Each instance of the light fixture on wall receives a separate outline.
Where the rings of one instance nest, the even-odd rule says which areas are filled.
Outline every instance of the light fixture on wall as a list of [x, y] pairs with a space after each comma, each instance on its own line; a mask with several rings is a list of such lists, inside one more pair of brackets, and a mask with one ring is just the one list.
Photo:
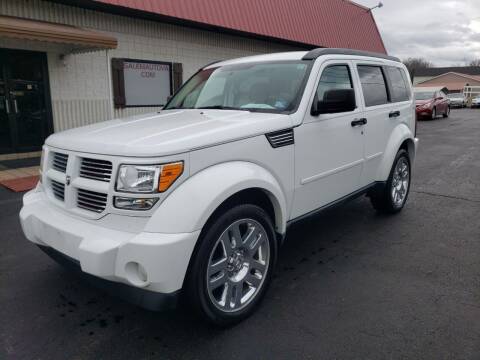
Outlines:
[[72, 55], [70, 54], [60, 54], [58, 58], [60, 63], [65, 67], [67, 67], [68, 66]]
[[372, 7], [367, 10], [367, 12], [370, 12], [377, 8], [382, 8], [384, 6], [382, 2], [379, 2], [377, 5]]

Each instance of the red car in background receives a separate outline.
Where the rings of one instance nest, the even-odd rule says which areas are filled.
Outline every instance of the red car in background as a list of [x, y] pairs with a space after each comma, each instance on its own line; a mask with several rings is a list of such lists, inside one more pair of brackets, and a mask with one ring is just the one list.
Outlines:
[[444, 90], [439, 88], [423, 88], [419, 87], [414, 89], [415, 100], [416, 102], [416, 114], [418, 119], [424, 118], [433, 119], [437, 118], [437, 116], [441, 115], [445, 118], [449, 117], [450, 111], [450, 102]]

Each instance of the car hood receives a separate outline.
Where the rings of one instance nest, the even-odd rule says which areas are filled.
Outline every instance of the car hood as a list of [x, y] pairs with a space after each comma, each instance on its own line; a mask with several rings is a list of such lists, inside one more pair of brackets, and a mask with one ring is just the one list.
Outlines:
[[189, 109], [187, 110], [171, 110], [145, 115], [111, 120], [54, 134], [47, 139], [46, 145], [67, 150], [108, 155], [131, 156], [161, 156], [181, 153], [196, 149], [263, 134], [291, 127], [291, 120], [290, 115], [231, 110], [205, 110]]
[[422, 105], [428, 104], [433, 102], [433, 99], [428, 99], [430, 100], [416, 100], [415, 102], [417, 106]]

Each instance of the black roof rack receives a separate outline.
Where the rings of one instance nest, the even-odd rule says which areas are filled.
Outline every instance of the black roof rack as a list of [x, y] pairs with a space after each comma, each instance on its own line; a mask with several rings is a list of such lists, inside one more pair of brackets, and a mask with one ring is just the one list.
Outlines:
[[390, 60], [392, 61], [401, 62], [399, 58], [379, 53], [364, 51], [348, 49], [338, 48], [318, 48], [310, 51], [301, 59], [304, 60], [314, 60], [321, 56], [328, 55], [348, 55], [361, 56], [372, 57]]
[[201, 67], [201, 70], [206, 68], [217, 63], [219, 63], [225, 60], [217, 60], [212, 62], [211, 62]]

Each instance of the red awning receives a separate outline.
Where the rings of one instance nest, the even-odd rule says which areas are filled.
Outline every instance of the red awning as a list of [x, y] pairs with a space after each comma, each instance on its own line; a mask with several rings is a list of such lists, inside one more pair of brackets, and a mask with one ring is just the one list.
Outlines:
[[117, 39], [109, 35], [99, 32], [67, 25], [21, 18], [5, 16], [0, 16], [0, 37], [4, 37], [17, 39], [50, 42], [70, 45], [75, 48], [84, 49], [112, 49], [117, 47]]

